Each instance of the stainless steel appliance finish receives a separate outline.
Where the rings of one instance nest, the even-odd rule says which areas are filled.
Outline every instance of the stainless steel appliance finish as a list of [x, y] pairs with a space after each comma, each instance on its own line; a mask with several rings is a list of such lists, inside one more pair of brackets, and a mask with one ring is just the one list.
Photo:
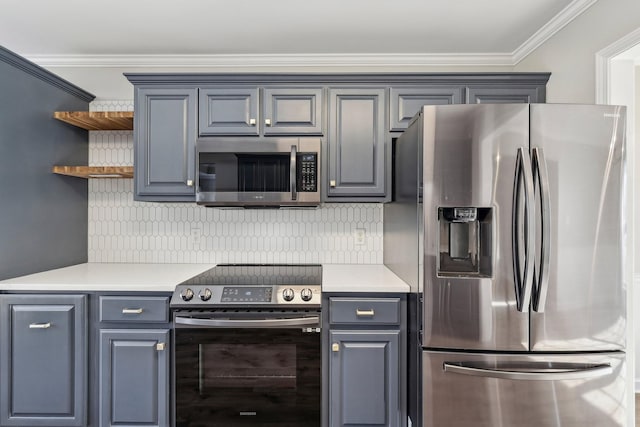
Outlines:
[[321, 265], [220, 265], [181, 284], [176, 288], [170, 304], [175, 326], [175, 418], [177, 427], [222, 426], [259, 426], [288, 427], [301, 425], [320, 426], [321, 399], [321, 312], [320, 307]]
[[[410, 413], [424, 420], [424, 426], [507, 425], [567, 426], [580, 425], [583, 415], [591, 413], [599, 426], [624, 426], [625, 403], [620, 390], [611, 393], [615, 411], [596, 418], [599, 405], [587, 397], [569, 405], [564, 398], [554, 402], [555, 417], [546, 418], [547, 408], [532, 421], [505, 422], [518, 413], [528, 413], [517, 397], [552, 390], [557, 394], [563, 389], [562, 376], [535, 375], [537, 386], [530, 386], [529, 374], [495, 375], [487, 381], [486, 370], [468, 368], [479, 352], [503, 361], [513, 354], [520, 370], [530, 356], [551, 366], [570, 366], [604, 351], [613, 352], [597, 372], [603, 376], [586, 384], [569, 382], [569, 388], [579, 385], [580, 390], [600, 390], [602, 384], [624, 384], [625, 364], [626, 294], [622, 279], [622, 269], [625, 107], [609, 106], [535, 104], [425, 106], [396, 144], [395, 201], [385, 208], [385, 263], [412, 286], [410, 344], [416, 353], [410, 357], [410, 364], [423, 371], [422, 386], [414, 379], [413, 388], [423, 390], [423, 401], [414, 401]], [[457, 412], [433, 408], [444, 403], [436, 395], [477, 388], [483, 389], [473, 404], [465, 405], [468, 421], [441, 418]], [[547, 397], [534, 395], [526, 400], [542, 404]], [[533, 364], [527, 370], [538, 372], [539, 365]], [[471, 423], [475, 416], [486, 424]], [[436, 380], [440, 390], [430, 390]], [[412, 248], [415, 257], [402, 248]], [[500, 403], [492, 393], [500, 393]]]
[[569, 427], [625, 425], [626, 420], [624, 370], [624, 353], [603, 353], [579, 354], [569, 357], [556, 355], [465, 353], [425, 351], [423, 355], [423, 409], [425, 426], [470, 427], [514, 426], [523, 427], [558, 426]]
[[244, 207], [248, 208], [265, 207], [317, 207], [320, 203], [321, 140], [317, 138], [303, 138], [287, 137], [283, 138], [240, 139], [236, 138], [202, 138], [197, 141], [197, 149], [198, 175], [196, 181], [196, 202], [201, 205], [213, 207]]

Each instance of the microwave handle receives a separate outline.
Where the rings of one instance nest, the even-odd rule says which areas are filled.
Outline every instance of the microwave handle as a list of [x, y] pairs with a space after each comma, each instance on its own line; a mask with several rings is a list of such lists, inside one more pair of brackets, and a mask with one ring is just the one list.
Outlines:
[[295, 145], [291, 145], [290, 164], [290, 183], [291, 197], [292, 201], [297, 200], [297, 184], [296, 180], [297, 176], [297, 149]]

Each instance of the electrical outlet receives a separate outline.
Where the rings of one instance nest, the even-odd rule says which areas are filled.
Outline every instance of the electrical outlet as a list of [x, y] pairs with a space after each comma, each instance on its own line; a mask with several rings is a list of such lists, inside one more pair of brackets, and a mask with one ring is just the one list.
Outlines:
[[365, 243], [365, 237], [366, 233], [365, 229], [359, 228], [355, 229], [354, 236], [354, 243], [357, 245], [364, 245]]
[[202, 232], [202, 230], [200, 226], [192, 226], [190, 236], [190, 245], [192, 249], [196, 249], [199, 248], [201, 240]]

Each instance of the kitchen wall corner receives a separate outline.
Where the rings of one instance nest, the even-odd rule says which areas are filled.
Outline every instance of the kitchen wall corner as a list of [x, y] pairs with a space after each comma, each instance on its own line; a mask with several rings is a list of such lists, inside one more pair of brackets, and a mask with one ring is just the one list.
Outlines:
[[[133, 201], [133, 181], [124, 179], [94, 179], [89, 182], [88, 262], [163, 263], [330, 263], [373, 264], [382, 263], [383, 204], [324, 204], [319, 209], [305, 210], [229, 210], [205, 208], [191, 203], [154, 203]], [[89, 164], [93, 166], [133, 165], [133, 131], [91, 131], [89, 138]], [[133, 111], [133, 100], [98, 100], [91, 103], [90, 111]], [[365, 230], [364, 244], [356, 244], [356, 230]]]

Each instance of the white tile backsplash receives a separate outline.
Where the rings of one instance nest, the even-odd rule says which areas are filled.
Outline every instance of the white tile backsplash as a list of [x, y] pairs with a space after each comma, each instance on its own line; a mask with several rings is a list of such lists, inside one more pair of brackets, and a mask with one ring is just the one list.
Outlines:
[[[157, 203], [133, 201], [133, 179], [95, 179], [89, 181], [89, 208], [88, 257], [90, 262], [165, 263], [348, 263], [361, 264], [382, 263], [382, 204], [325, 204], [318, 209], [306, 210], [231, 210], [206, 208], [190, 203]], [[94, 166], [133, 165], [133, 131], [91, 131], [89, 141], [89, 164]], [[133, 110], [133, 102], [125, 100], [91, 102], [90, 111], [106, 111]], [[365, 229], [364, 244], [356, 244], [355, 229]]]

